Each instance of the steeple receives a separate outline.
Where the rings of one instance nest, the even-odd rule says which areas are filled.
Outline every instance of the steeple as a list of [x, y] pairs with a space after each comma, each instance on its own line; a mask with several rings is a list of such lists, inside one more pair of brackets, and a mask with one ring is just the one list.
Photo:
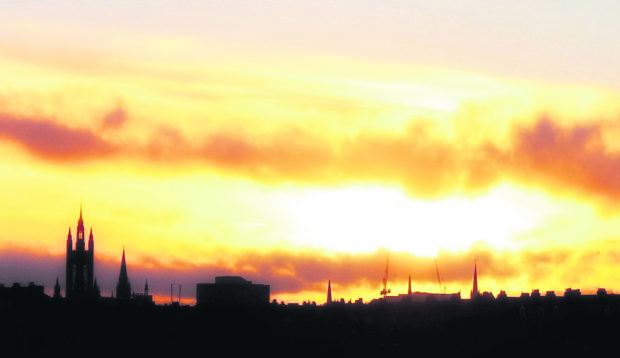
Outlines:
[[80, 240], [84, 240], [84, 223], [82, 213], [82, 205], [80, 202], [80, 216], [78, 221], [77, 230], [77, 239]]
[[331, 282], [329, 279], [328, 283], [327, 300], [326, 302], [327, 304], [332, 303], [332, 297], [331, 286]]
[[408, 295], [411, 295], [412, 293], [411, 279], [411, 275], [409, 275], [408, 282]]
[[472, 299], [477, 298], [480, 294], [478, 289], [477, 274], [477, 262], [475, 262], [474, 275], [473, 280], [473, 284], [472, 291], [470, 297]]
[[128, 277], [126, 265], [125, 253], [125, 249], [123, 248], [122, 260], [121, 265], [120, 271], [119, 278], [116, 289], [116, 298], [130, 298], [131, 294], [131, 289]]
[[54, 299], [58, 299], [62, 298], [61, 295], [61, 289], [58, 278], [57, 276], [56, 282], [54, 288], [54, 292], [53, 297]]

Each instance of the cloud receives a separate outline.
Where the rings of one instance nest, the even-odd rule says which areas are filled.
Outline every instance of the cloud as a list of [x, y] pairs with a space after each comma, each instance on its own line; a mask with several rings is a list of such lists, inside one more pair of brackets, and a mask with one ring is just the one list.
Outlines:
[[101, 125], [103, 129], [116, 129], [122, 127], [128, 119], [127, 111], [119, 104], [117, 107], [109, 112], [103, 117]]
[[519, 179], [545, 186], [561, 187], [565, 189], [581, 191], [600, 197], [606, 197], [616, 200], [620, 195], [620, 154], [607, 150], [602, 134], [606, 127], [601, 123], [578, 125], [566, 128], [560, 126], [548, 118], [541, 118], [534, 126], [526, 128], [519, 128], [515, 129], [514, 143], [511, 155], [512, 159], [510, 169]]
[[4, 114], [0, 114], [0, 138], [19, 144], [30, 153], [47, 160], [60, 161], [83, 160], [107, 156], [115, 152], [116, 148], [93, 133], [85, 129], [71, 128], [46, 119], [18, 118]]
[[221, 169], [258, 180], [279, 182], [286, 181], [321, 184], [337, 182], [353, 182], [366, 181], [397, 184], [406, 188], [414, 195], [424, 197], [447, 195], [456, 192], [473, 192], [487, 189], [502, 179], [571, 193], [576, 192], [598, 198], [617, 199], [620, 195], [620, 153], [609, 151], [603, 139], [606, 123], [582, 124], [563, 126], [548, 117], [542, 117], [531, 125], [513, 127], [504, 146], [496, 145], [490, 140], [471, 145], [435, 136], [431, 124], [416, 124], [405, 133], [362, 133], [346, 139], [323, 138], [300, 130], [280, 133], [268, 138], [251, 138], [236, 134], [230, 135], [216, 134], [205, 139], [205, 145], [195, 152], [189, 153]]
[[[603, 134], [609, 124], [601, 121], [563, 126], [549, 117], [542, 117], [528, 125], [514, 125], [501, 145], [489, 138], [471, 142], [461, 142], [452, 138], [463, 138], [464, 132], [451, 138], [440, 136], [434, 123], [414, 121], [404, 132], [360, 132], [347, 136], [325, 133], [312, 128], [285, 127], [270, 134], [254, 134], [250, 131], [233, 132], [222, 129], [191, 140], [183, 132], [171, 125], [157, 127], [150, 140], [142, 144], [138, 141], [110, 142], [87, 129], [73, 128], [45, 119], [17, 118], [5, 114], [0, 116], [0, 138], [17, 143], [40, 158], [55, 161], [88, 160], [117, 155], [159, 165], [169, 165], [170, 170], [190, 162], [221, 172], [269, 183], [288, 182], [319, 185], [367, 182], [404, 186], [412, 195], [429, 198], [457, 193], [473, 193], [490, 188], [500, 181], [511, 181], [567, 193], [585, 194], [597, 199], [617, 199], [620, 195], [620, 154], [607, 149]], [[127, 119], [125, 111], [119, 107], [109, 112], [104, 121], [106, 126], [121, 126]]]

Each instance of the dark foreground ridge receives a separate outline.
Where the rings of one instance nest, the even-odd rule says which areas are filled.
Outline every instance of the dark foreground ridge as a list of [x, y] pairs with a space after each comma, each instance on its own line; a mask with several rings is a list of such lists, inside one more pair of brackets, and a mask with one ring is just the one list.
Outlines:
[[41, 286], [0, 287], [0, 346], [5, 356], [81, 355], [94, 353], [98, 356], [158, 355], [185, 355], [212, 356], [221, 351], [229, 356], [264, 353], [270, 356], [351, 356], [432, 355], [441, 357], [514, 356], [530, 356], [574, 354], [593, 355], [614, 348], [620, 332], [620, 296], [601, 291], [595, 295], [582, 295], [570, 290], [564, 296], [542, 295], [462, 300], [458, 298], [444, 301], [428, 300], [424, 302], [379, 300], [366, 304], [359, 303], [303, 304], [206, 304], [193, 306], [141, 304], [134, 300], [75, 301], [55, 299], [44, 294]]

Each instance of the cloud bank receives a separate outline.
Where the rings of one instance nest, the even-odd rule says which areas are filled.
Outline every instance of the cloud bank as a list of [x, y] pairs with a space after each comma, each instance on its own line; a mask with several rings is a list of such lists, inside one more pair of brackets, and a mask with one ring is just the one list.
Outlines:
[[[417, 196], [430, 197], [487, 189], [501, 180], [506, 180], [569, 192], [577, 192], [599, 198], [617, 199], [620, 194], [620, 154], [607, 149], [603, 136], [607, 124], [603, 122], [562, 126], [559, 121], [546, 117], [539, 118], [530, 125], [515, 125], [501, 146], [490, 140], [469, 144], [432, 135], [432, 124], [413, 123], [407, 131], [399, 133], [361, 133], [348, 137], [323, 136], [297, 128], [282, 129], [269, 135], [221, 131], [208, 134], [197, 140], [190, 140], [173, 127], [160, 128], [145, 144], [114, 142], [87, 129], [71, 128], [48, 119], [16, 118], [1, 113], [0, 118], [0, 138], [19, 145], [28, 152], [44, 160], [70, 162], [122, 157], [157, 165], [168, 165], [173, 169], [184, 163], [195, 163], [206, 168], [258, 181], [277, 183], [292, 182], [321, 185], [325, 184], [367, 181], [401, 185]], [[128, 119], [123, 108], [116, 108], [105, 117], [104, 126], [119, 127]]]

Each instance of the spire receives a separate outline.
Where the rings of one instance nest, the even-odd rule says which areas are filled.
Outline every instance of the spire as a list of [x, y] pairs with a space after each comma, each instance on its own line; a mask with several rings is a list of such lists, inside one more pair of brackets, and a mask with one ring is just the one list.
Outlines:
[[409, 275], [408, 282], [408, 295], [411, 295], [412, 293], [411, 279], [411, 275]]
[[472, 290], [470, 298], [477, 298], [479, 295], [477, 277], [477, 262], [475, 262], [475, 267], [474, 271], [473, 284]]
[[95, 298], [100, 298], [101, 295], [99, 286], [98, 285], [96, 278], [94, 279], [93, 292]]
[[148, 282], [146, 279], [145, 281], [144, 294], [147, 295], [148, 295], [149, 288], [148, 286]]
[[80, 214], [78, 222], [78, 226], [83, 225], [83, 221], [82, 208], [82, 204], [80, 201]]
[[123, 251], [120, 271], [119, 278], [116, 289], [116, 298], [130, 298], [131, 294], [131, 289], [128, 277], [126, 265], [125, 253], [125, 249], [123, 247]]
[[121, 271], [120, 275], [126, 277], [127, 275], [126, 263], [125, 254], [125, 249], [123, 248], [122, 258], [121, 265]]
[[77, 239], [80, 240], [84, 240], [84, 225], [82, 213], [82, 203], [80, 203], [80, 215], [77, 226]]
[[69, 240], [71, 240], [72, 239], [71, 228], [69, 227], [67, 238]]
[[89, 241], [92, 241], [93, 239], [93, 234], [92, 227], [90, 228]]
[[327, 303], [328, 304], [332, 302], [332, 297], [331, 286], [331, 282], [329, 279], [328, 283], [327, 300], [326, 304]]
[[54, 288], [54, 292], [53, 297], [55, 299], [60, 299], [61, 297], [61, 290], [58, 277], [57, 276], [56, 281]]

